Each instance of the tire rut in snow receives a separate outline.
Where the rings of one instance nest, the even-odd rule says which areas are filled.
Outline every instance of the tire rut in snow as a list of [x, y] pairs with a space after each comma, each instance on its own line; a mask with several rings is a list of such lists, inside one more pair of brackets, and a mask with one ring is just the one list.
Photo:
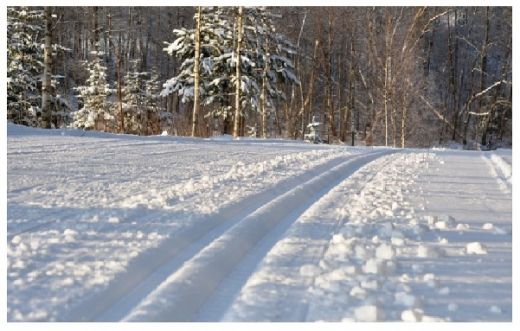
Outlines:
[[69, 313], [65, 314], [62, 320], [73, 321], [118, 320], [125, 316], [127, 312], [185, 262], [239, 221], [265, 204], [279, 196], [295, 188], [303, 182], [309, 181], [331, 168], [338, 166], [347, 160], [360, 158], [356, 156], [335, 158], [311, 169], [296, 177], [289, 178], [281, 181], [272, 188], [245, 198], [236, 204], [224, 208], [218, 213], [202, 220], [184, 231], [180, 231], [169, 238], [161, 242], [158, 247], [145, 252], [129, 263], [125, 272], [120, 274], [108, 284], [106, 288], [84, 299], [81, 303], [71, 306]]
[[282, 194], [278, 194], [274, 199], [246, 216], [218, 238], [212, 241], [196, 255], [175, 272], [155, 290], [123, 320], [129, 321], [192, 321], [199, 310], [211, 296], [221, 283], [252, 249], [278, 225], [285, 221], [289, 222], [293, 221], [324, 194], [337, 185], [364, 165], [389, 152], [385, 151], [354, 157], [343, 161], [331, 169], [326, 171]]

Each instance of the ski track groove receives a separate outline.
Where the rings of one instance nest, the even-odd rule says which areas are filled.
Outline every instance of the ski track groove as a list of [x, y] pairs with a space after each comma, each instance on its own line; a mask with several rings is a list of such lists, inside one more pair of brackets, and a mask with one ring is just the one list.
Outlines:
[[[221, 236], [248, 215], [254, 212], [264, 204], [287, 192], [292, 190], [304, 180], [309, 181], [317, 177], [327, 170], [358, 159], [379, 157], [387, 152], [375, 151], [364, 155], [353, 155], [335, 158], [308, 170], [296, 178], [287, 178], [276, 184], [274, 188], [266, 190], [245, 198], [241, 200], [239, 205], [231, 205], [223, 208], [217, 215], [208, 216], [211, 220], [209, 223], [206, 217], [192, 227], [180, 231], [173, 236], [166, 239], [157, 247], [145, 252], [128, 264], [127, 271], [113, 279], [105, 289], [95, 293], [70, 309], [63, 319], [69, 321], [108, 321], [119, 320], [129, 312], [127, 311], [136, 305], [171, 274], [194, 256]], [[148, 220], [154, 219], [151, 215]]]

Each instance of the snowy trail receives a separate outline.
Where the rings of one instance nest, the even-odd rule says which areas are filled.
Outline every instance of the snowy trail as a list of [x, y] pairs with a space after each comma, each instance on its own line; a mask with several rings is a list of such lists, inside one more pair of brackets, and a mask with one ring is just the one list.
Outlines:
[[[143, 147], [138, 143], [147, 143], [148, 138], [97, 134], [91, 137], [76, 136], [74, 130], [61, 135], [59, 130], [37, 130], [8, 125], [8, 220], [7, 224], [8, 244], [8, 284], [9, 320], [60, 320], [80, 302], [100, 292], [142, 253], [155, 248], [161, 242], [197, 226], [211, 219], [210, 215], [226, 210], [235, 217], [239, 216], [233, 204], [273, 188], [273, 194], [299, 182], [298, 176], [312, 175], [354, 154], [364, 152], [297, 143], [257, 144], [253, 142], [223, 142], [163, 137], [150, 137], [159, 141], [160, 145], [148, 144]], [[48, 153], [16, 154], [27, 146], [29, 150], [40, 147], [50, 149]], [[120, 145], [136, 142], [127, 152], [120, 150]]]
[[484, 152], [372, 148], [316, 145], [276, 140], [244, 140], [122, 136], [70, 130], [38, 130], [8, 125], [7, 238], [7, 317], [8, 321], [432, 321], [509, 321], [512, 315], [512, 185], [511, 150]]
[[[197, 222], [184, 231], [178, 231], [172, 236], [164, 241], [156, 248], [147, 252], [133, 261], [127, 268], [125, 273], [119, 274], [104, 291], [78, 306], [68, 315], [64, 320], [114, 320], [124, 315], [123, 306], [131, 306], [135, 304], [183, 263], [197, 253], [202, 248], [224, 233], [236, 223], [279, 196], [300, 187], [303, 182], [308, 182], [319, 176], [330, 168], [335, 168], [344, 163], [352, 161], [350, 157], [339, 157], [309, 170], [297, 177], [293, 177], [281, 182], [270, 189], [248, 197], [228, 207]], [[355, 160], [375, 157], [370, 155], [359, 157], [352, 157]], [[376, 157], [381, 153], [375, 152]], [[152, 220], [154, 216], [149, 216]]]
[[[141, 304], [130, 313], [126, 320], [153, 321], [170, 321], [191, 320], [198, 310], [202, 306], [218, 285], [254, 246], [277, 225], [287, 219], [292, 220], [324, 193], [362, 165], [380, 156], [387, 152], [377, 152], [372, 154], [354, 157], [345, 160], [328, 171], [321, 173], [290, 190], [284, 193], [276, 190], [272, 193], [276, 194], [272, 201], [259, 204], [257, 209], [245, 217], [227, 231], [210, 243], [190, 260], [186, 261], [182, 268], [174, 273], [161, 285]], [[164, 304], [164, 297], [168, 297], [168, 304]], [[154, 298], [160, 298], [157, 302]], [[103, 319], [107, 319], [106, 313]]]

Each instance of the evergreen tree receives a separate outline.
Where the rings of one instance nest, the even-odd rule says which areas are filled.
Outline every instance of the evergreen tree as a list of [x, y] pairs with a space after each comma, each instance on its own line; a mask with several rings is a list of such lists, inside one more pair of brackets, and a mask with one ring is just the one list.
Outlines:
[[107, 99], [111, 92], [106, 80], [106, 68], [103, 64], [102, 58], [98, 52], [93, 52], [94, 56], [92, 60], [86, 63], [89, 76], [86, 82], [87, 85], [76, 88], [80, 95], [79, 96], [83, 101], [83, 107], [74, 114], [74, 119], [73, 126], [79, 128], [88, 130], [93, 129], [99, 130], [103, 124], [104, 131], [112, 131], [115, 127], [115, 118], [110, 109]]
[[[199, 95], [202, 105], [217, 104], [210, 115], [230, 120], [232, 107], [230, 96], [237, 96], [237, 79], [240, 78], [240, 98], [238, 116], [246, 116], [245, 108], [254, 112], [262, 111], [259, 101], [262, 96], [265, 105], [273, 99], [283, 97], [282, 85], [286, 83], [299, 81], [294, 74], [294, 67], [286, 55], [294, 52], [294, 48], [283, 36], [276, 34], [272, 20], [273, 16], [265, 7], [245, 7], [242, 11], [242, 40], [239, 46], [237, 42], [237, 21], [238, 9], [231, 7], [202, 7], [201, 16], [200, 38], [201, 40], [199, 78]], [[178, 38], [165, 49], [169, 54], [173, 54], [182, 61], [179, 74], [166, 82], [160, 95], [165, 96], [175, 92], [182, 96], [181, 102], [185, 103], [193, 100], [194, 88], [194, 77], [195, 29], [173, 30]]]
[[138, 66], [136, 61], [133, 62], [132, 70], [127, 73], [124, 78], [125, 84], [123, 91], [123, 106], [125, 117], [125, 132], [127, 132], [142, 135], [144, 134], [147, 126], [147, 109], [145, 108], [146, 94], [145, 77], [147, 74], [137, 70]]
[[29, 9], [25, 7], [8, 7], [7, 24], [7, 73], [7, 119], [15, 123], [33, 126], [38, 126], [38, 118], [41, 114], [41, 98], [38, 89], [38, 82], [43, 69], [43, 51], [41, 47], [41, 39], [43, 36], [43, 11], [38, 9]]
[[170, 115], [172, 114], [161, 111], [160, 106], [159, 97], [160, 99], [160, 86], [157, 74], [155, 70], [151, 71], [149, 79], [146, 80], [145, 85], [145, 108], [147, 112], [148, 130], [147, 134], [159, 133], [159, 126], [164, 117], [165, 124], [170, 125], [173, 124], [167, 120], [171, 117], [169, 116], [163, 116], [164, 113]]

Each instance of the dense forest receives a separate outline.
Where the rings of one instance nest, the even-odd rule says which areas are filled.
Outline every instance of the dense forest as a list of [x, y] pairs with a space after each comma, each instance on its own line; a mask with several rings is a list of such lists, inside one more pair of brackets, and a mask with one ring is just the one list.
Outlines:
[[423, 147], [458, 143], [470, 149], [511, 145], [512, 128], [512, 7], [7, 7], [7, 120], [15, 123], [44, 128], [73, 127], [91, 130], [144, 135], [160, 134], [166, 130], [167, 134], [205, 137], [224, 134], [270, 138], [303, 139], [307, 125], [316, 119], [321, 123], [321, 136], [330, 143]]

